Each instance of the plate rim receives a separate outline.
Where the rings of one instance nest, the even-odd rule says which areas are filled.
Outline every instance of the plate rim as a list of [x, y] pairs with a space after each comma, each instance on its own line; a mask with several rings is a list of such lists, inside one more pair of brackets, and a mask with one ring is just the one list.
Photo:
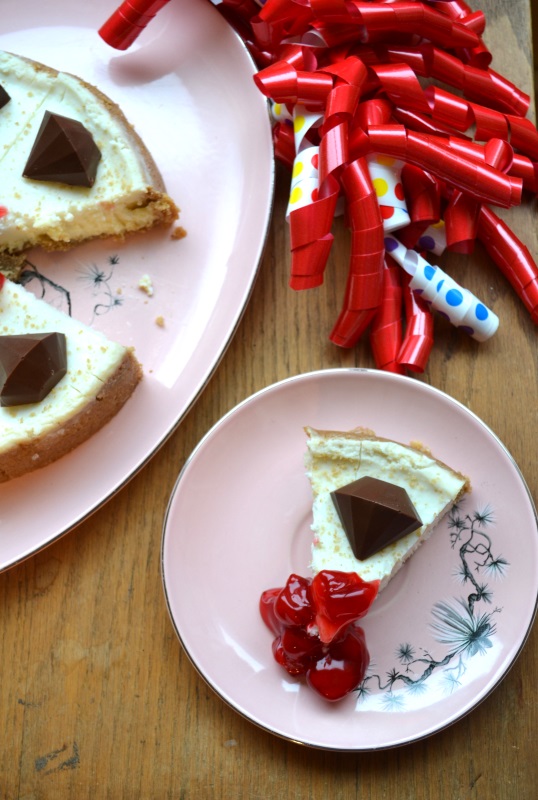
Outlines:
[[526, 494], [535, 524], [535, 534], [538, 534], [538, 509], [521, 469], [507, 447], [493, 430], [473, 411], [441, 389], [409, 376], [395, 374], [373, 368], [357, 367], [344, 367], [313, 370], [287, 377], [261, 388], [238, 403], [215, 422], [197, 443], [183, 464], [173, 485], [165, 511], [162, 527], [160, 560], [161, 582], [168, 616], [184, 653], [197, 673], [218, 698], [247, 721], [266, 733], [272, 734], [282, 740], [316, 750], [347, 753], [367, 753], [392, 750], [422, 741], [449, 728], [466, 717], [486, 700], [499, 686], [513, 668], [528, 640], [538, 613], [538, 591], [535, 597], [532, 612], [526, 629], [508, 665], [500, 671], [494, 683], [475, 701], [462, 710], [454, 713], [442, 724], [430, 727], [423, 733], [404, 740], [381, 745], [352, 747], [333, 746], [299, 739], [266, 725], [252, 716], [224, 692], [220, 691], [203, 671], [185, 644], [177, 623], [173, 615], [166, 577], [165, 552], [173, 503], [184, 476], [206, 445], [230, 418], [240, 413], [244, 407], [259, 400], [264, 396], [289, 384], [320, 378], [330, 380], [331, 376], [350, 375], [374, 375], [380, 378], [416, 385], [433, 396], [447, 400], [475, 422], [502, 450], [514, 469]]

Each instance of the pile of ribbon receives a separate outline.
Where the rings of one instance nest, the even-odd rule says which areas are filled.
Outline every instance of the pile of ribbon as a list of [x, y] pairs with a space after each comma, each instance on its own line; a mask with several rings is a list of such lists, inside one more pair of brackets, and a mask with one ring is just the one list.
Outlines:
[[343, 212], [352, 235], [349, 272], [342, 308], [329, 337], [335, 344], [350, 348], [367, 332], [377, 367], [395, 372], [424, 371], [433, 343], [433, 310], [479, 341], [487, 340], [497, 329], [499, 320], [487, 306], [429, 260], [447, 250], [471, 254], [478, 239], [519, 295], [534, 321], [538, 323], [538, 269], [529, 251], [490, 207], [508, 208], [521, 203], [523, 190], [537, 193], [538, 131], [526, 117], [531, 98], [490, 67], [492, 57], [482, 38], [486, 22], [483, 12], [473, 10], [462, 0], [368, 0], [269, 0], [261, 7], [252, 0], [224, 0], [217, 7], [242, 36], [259, 68], [254, 81], [271, 103], [275, 156], [290, 167], [292, 175], [287, 217], [290, 225], [291, 268], [290, 287], [300, 290], [321, 285], [333, 238], [331, 228], [335, 214]]
[[[447, 250], [469, 255], [478, 240], [523, 301], [534, 322], [538, 322], [538, 269], [529, 251], [491, 207], [509, 208], [521, 203], [523, 191], [538, 192], [538, 130], [526, 117], [531, 98], [491, 68], [492, 56], [484, 42], [485, 15], [460, 0], [272, 0], [212, 0], [242, 38], [259, 68], [254, 80], [269, 103], [272, 116], [275, 156], [291, 169], [291, 188], [287, 214], [290, 230], [291, 265], [290, 286], [298, 291], [321, 285], [333, 239], [331, 228], [336, 214], [342, 213], [352, 235], [349, 270], [342, 308], [329, 336], [333, 343], [349, 349], [367, 332], [377, 367], [394, 372], [424, 372], [432, 346], [434, 310], [480, 342], [494, 335], [500, 322], [492, 309], [430, 261]], [[107, 39], [117, 35], [115, 46], [128, 46], [135, 23], [142, 28], [167, 0], [128, 0], [129, 11], [111, 25]]]

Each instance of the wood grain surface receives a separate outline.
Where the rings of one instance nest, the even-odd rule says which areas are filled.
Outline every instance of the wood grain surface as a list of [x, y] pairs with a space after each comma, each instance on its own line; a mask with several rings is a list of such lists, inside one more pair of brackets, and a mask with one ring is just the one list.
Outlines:
[[[299, 294], [288, 289], [288, 232], [284, 217], [289, 181], [287, 171], [278, 167], [273, 218], [259, 276], [244, 317], [217, 371], [180, 427], [138, 476], [90, 519], [49, 548], [0, 576], [0, 731], [0, 800], [101, 800], [178, 798], [182, 800], [250, 798], [412, 800], [534, 800], [538, 795], [537, 723], [538, 719], [538, 635], [534, 628], [522, 653], [500, 686], [472, 714], [429, 739], [387, 752], [355, 754], [318, 751], [283, 741], [253, 726], [228, 707], [199, 677], [176, 639], [165, 605], [159, 570], [163, 515], [179, 470], [199, 440], [223, 414], [252, 393], [280, 379], [319, 368], [374, 365], [366, 341], [350, 351], [337, 349], [327, 338], [339, 308], [347, 261], [348, 235], [340, 221], [335, 225], [336, 239], [323, 288]], [[446, 392], [474, 411], [494, 430], [517, 460], [533, 496], [538, 498], [538, 460], [535, 449], [538, 426], [538, 333], [528, 314], [503, 277], [480, 250], [470, 258], [454, 257], [445, 263], [463, 283], [489, 303], [501, 319], [501, 329], [491, 341], [480, 346], [438, 319], [434, 350], [426, 373], [418, 378]], [[493, 68], [533, 94], [530, 0], [482, 0], [488, 23], [486, 39], [494, 53]], [[532, 252], [538, 258], [538, 216], [534, 200], [504, 215]]]

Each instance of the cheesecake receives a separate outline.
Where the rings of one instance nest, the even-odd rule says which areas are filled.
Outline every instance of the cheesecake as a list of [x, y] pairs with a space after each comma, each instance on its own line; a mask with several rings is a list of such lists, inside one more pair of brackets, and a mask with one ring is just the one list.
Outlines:
[[60, 334], [65, 342], [66, 356], [65, 373], [41, 401], [0, 406], [0, 482], [8, 481], [51, 463], [78, 446], [99, 430], [116, 415], [130, 397], [142, 376], [142, 371], [133, 350], [110, 340], [103, 334], [81, 323], [48, 304], [14, 282], [0, 280], [0, 337], [36, 334]]
[[[8, 277], [16, 279], [28, 250], [36, 246], [51, 250], [63, 250], [86, 241], [103, 237], [123, 237], [128, 234], [170, 224], [178, 217], [178, 208], [166, 192], [161, 175], [147, 148], [119, 107], [99, 90], [76, 76], [56, 70], [24, 57], [0, 50], [0, 85], [3, 92], [0, 103], [0, 270]], [[91, 138], [98, 153], [91, 185], [69, 185], [63, 173], [49, 175], [40, 179], [35, 170], [35, 148], [45, 124], [51, 117], [66, 128], [81, 127]], [[63, 138], [71, 137], [68, 129]]]
[[[469, 480], [464, 475], [435, 458], [426, 447], [418, 444], [405, 445], [394, 441], [377, 437], [373, 431], [359, 428], [348, 432], [324, 431], [306, 428], [307, 442], [305, 465], [313, 495], [312, 519], [313, 541], [311, 553], [311, 568], [314, 575], [323, 570], [334, 570], [357, 573], [364, 581], [380, 580], [380, 589], [384, 588], [405, 562], [430, 535], [438, 523], [449, 510], [470, 488]], [[418, 527], [363, 560], [356, 558], [333, 497], [337, 491], [366, 477], [391, 484], [404, 490], [417, 513]]]

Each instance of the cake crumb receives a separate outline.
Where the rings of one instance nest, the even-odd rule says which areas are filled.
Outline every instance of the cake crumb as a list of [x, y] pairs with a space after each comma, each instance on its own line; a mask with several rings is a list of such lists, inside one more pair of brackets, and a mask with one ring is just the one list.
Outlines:
[[144, 274], [140, 279], [138, 284], [138, 288], [145, 292], [150, 298], [154, 292], [152, 282], [150, 277], [148, 274]]
[[159, 327], [164, 328], [165, 326], [165, 322], [164, 317], [159, 315], [155, 320], [155, 324]]
[[186, 237], [187, 235], [187, 231], [181, 226], [177, 226], [172, 230], [171, 235], [171, 239], [176, 240], [180, 240]]

